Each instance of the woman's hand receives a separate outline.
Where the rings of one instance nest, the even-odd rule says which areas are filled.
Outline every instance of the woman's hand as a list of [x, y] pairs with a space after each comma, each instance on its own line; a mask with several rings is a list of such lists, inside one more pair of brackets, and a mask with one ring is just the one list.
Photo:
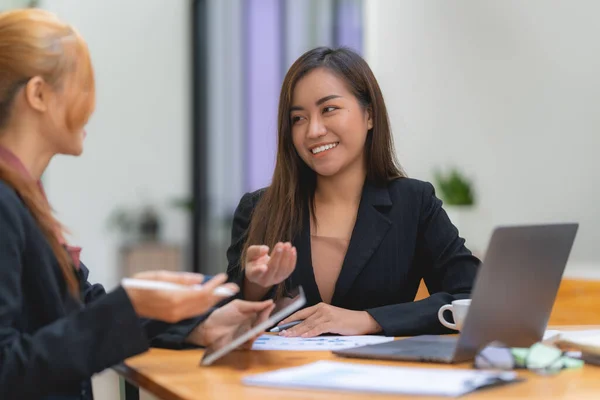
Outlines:
[[[255, 326], [267, 320], [274, 307], [273, 301], [269, 300], [261, 302], [252, 302], [240, 300], [233, 300], [215, 311], [189, 335], [186, 341], [200, 346], [210, 346], [218, 341], [229, 342], [248, 331]], [[242, 346], [248, 348], [250, 348], [255, 338], [253, 338]]]
[[365, 311], [357, 311], [349, 310], [337, 307], [324, 303], [319, 303], [317, 305], [303, 309], [293, 314], [279, 323], [281, 325], [290, 322], [301, 320], [304, 321], [299, 324], [280, 333], [281, 336], [292, 337], [302, 337], [304, 338], [317, 336], [321, 334], [328, 333], [343, 335], [362, 335], [376, 333], [380, 332], [382, 329], [376, 321]]
[[[159, 320], [172, 323], [200, 315], [208, 311], [214, 305], [223, 300], [222, 296], [216, 295], [212, 292], [218, 287], [222, 285], [227, 281], [227, 274], [219, 274], [204, 284], [201, 290], [194, 289], [184, 290], [144, 289], [129, 287], [125, 289], [137, 314], [141, 317]], [[204, 275], [194, 273], [163, 271], [149, 271], [136, 274], [133, 278], [174, 283], [187, 286], [203, 283]], [[239, 291], [238, 285], [228, 283], [223, 286], [235, 293]]]
[[296, 265], [297, 253], [296, 248], [289, 243], [277, 243], [269, 256], [269, 246], [249, 246], [247, 251], [245, 263], [245, 285], [244, 289], [245, 297], [249, 300], [258, 300], [264, 297], [264, 296], [272, 286], [279, 284], [289, 277], [294, 270]]

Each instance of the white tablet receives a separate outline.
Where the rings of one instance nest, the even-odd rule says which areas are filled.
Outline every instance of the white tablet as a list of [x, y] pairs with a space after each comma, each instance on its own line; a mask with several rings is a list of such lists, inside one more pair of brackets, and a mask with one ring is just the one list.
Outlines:
[[288, 295], [287, 297], [292, 297], [293, 301], [280, 310], [275, 312], [265, 321], [230, 341], [224, 341], [218, 340], [206, 349], [200, 364], [203, 365], [210, 365], [215, 361], [263, 332], [267, 329], [300, 309], [306, 302], [305, 294], [302, 288], [298, 287], [295, 291], [296, 293]]

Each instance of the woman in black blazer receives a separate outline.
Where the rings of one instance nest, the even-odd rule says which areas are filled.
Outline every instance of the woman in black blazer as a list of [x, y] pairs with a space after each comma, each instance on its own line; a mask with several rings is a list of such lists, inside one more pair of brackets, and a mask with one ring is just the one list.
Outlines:
[[[245, 329], [265, 319], [273, 306], [271, 301], [256, 303], [234, 301], [208, 315], [200, 316], [223, 299], [212, 292], [228, 278], [223, 274], [205, 283], [203, 290], [146, 290], [120, 287], [107, 295], [101, 286], [88, 283], [88, 270], [79, 260], [79, 249], [66, 245], [61, 226], [54, 218], [38, 179], [55, 154], [79, 155], [82, 151], [85, 123], [92, 112], [94, 103], [93, 76], [87, 47], [76, 31], [46, 11], [30, 9], [0, 13], [0, 400], [59, 400], [92, 398], [90, 379], [93, 374], [147, 350], [150, 344], [173, 347], [207, 344]], [[171, 282], [186, 285], [202, 283], [202, 275], [182, 273], [149, 272], [140, 274], [138, 278]], [[237, 285], [229, 283], [229, 290], [237, 291]]]
[[[317, 48], [304, 54], [290, 68], [283, 83], [279, 106], [277, 162], [270, 187], [243, 196], [235, 213], [232, 234], [232, 244], [227, 253], [229, 264], [228, 273], [241, 285], [244, 298], [253, 300], [282, 295], [286, 287], [302, 285], [308, 298], [307, 307], [281, 322], [304, 321], [285, 331], [282, 335], [309, 337], [325, 333], [348, 335], [379, 333], [395, 336], [448, 333], [437, 319], [438, 308], [456, 299], [468, 298], [480, 262], [464, 247], [464, 242], [442, 208], [431, 184], [405, 177], [396, 160], [385, 103], [376, 79], [365, 61], [349, 49]], [[413, 301], [422, 278], [432, 295], [421, 301]]]

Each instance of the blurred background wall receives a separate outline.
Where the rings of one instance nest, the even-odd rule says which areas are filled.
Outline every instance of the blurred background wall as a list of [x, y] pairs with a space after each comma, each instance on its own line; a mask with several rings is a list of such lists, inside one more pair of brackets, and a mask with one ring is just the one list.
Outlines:
[[411, 1], [377, 0], [366, 2], [365, 39], [366, 56], [382, 87], [389, 109], [399, 157], [410, 176], [430, 180], [435, 167], [457, 166], [473, 178], [478, 201], [468, 224], [467, 240], [477, 249], [484, 250], [493, 226], [501, 224], [578, 221], [580, 227], [568, 267], [568, 274], [599, 276], [600, 210], [597, 206], [600, 177], [600, 162], [597, 157], [600, 146], [600, 80], [598, 76], [600, 67], [600, 29], [595, 17], [600, 13], [600, 3], [592, 0], [474, 1]]
[[97, 106], [87, 128], [88, 133], [83, 156], [78, 159], [59, 157], [53, 161], [45, 178], [48, 194], [60, 220], [72, 231], [73, 241], [83, 246], [82, 259], [91, 269], [91, 279], [113, 287], [121, 276], [118, 266], [118, 250], [122, 243], [119, 232], [108, 229], [109, 218], [116, 209], [124, 207], [134, 210], [151, 203], [163, 216], [163, 241], [184, 243], [189, 236], [189, 215], [171, 206], [172, 199], [191, 195], [191, 96], [190, 9], [187, 1], [165, 2], [161, 0], [104, 0], [100, 1], [42, 0], [40, 6], [56, 12], [60, 17], [77, 27], [89, 44], [97, 81]]

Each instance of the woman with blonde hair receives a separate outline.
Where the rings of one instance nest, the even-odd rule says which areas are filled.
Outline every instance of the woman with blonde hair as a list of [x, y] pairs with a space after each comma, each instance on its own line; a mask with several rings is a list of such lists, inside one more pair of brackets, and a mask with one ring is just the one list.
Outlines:
[[[147, 350], [153, 342], [183, 347], [184, 343], [207, 345], [217, 339], [237, 332], [265, 319], [272, 309], [272, 302], [253, 303], [236, 300], [208, 315], [200, 316], [223, 299], [212, 291], [227, 280], [223, 273], [206, 282], [202, 290], [185, 289], [177, 291], [118, 288], [107, 295], [101, 286], [87, 283], [88, 270], [79, 260], [79, 248], [67, 245], [61, 224], [54, 218], [40, 183], [40, 176], [56, 154], [81, 155], [85, 135], [84, 126], [95, 108], [94, 76], [87, 45], [77, 31], [46, 10], [28, 9], [0, 13], [0, 396], [1, 400], [20, 399], [92, 399], [90, 379], [93, 374]], [[136, 278], [164, 281], [188, 285], [200, 283], [204, 278], [198, 274], [158, 272], [141, 273]], [[233, 293], [239, 289], [233, 284], [225, 284]]]

